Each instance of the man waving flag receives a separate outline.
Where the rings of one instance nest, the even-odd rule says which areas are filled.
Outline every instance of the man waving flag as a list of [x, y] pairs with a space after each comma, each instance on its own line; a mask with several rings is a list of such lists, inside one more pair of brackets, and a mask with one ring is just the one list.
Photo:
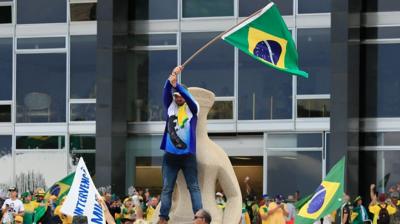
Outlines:
[[276, 6], [272, 2], [244, 21], [225, 33], [222, 37], [222, 39], [236, 47], [261, 62], [276, 69], [304, 77], [308, 77], [308, 74], [298, 68], [298, 56], [295, 44], [287, 27]]
[[344, 194], [344, 180], [345, 160], [344, 156], [330, 171], [326, 177], [315, 191], [312, 196], [309, 200], [299, 211], [296, 217], [295, 224], [311, 224], [336, 210], [342, 205], [342, 198]]

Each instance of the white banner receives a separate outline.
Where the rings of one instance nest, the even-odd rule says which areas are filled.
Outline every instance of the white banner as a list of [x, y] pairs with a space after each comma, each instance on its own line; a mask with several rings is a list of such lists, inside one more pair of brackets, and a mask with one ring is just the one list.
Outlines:
[[100, 204], [96, 200], [96, 194], [99, 198], [100, 196], [91, 178], [87, 168], [82, 158], [80, 158], [78, 165], [76, 169], [75, 176], [72, 185], [65, 201], [61, 209], [61, 212], [67, 215], [74, 216], [87, 216], [88, 223], [105, 224], [105, 220], [102, 208]]

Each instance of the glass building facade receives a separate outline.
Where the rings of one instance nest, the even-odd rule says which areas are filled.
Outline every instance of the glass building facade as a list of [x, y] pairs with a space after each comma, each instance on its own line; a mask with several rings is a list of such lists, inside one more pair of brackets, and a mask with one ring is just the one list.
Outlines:
[[[96, 153], [104, 136], [97, 131], [108, 121], [97, 115], [98, 110], [105, 107], [98, 97], [108, 93], [109, 89], [102, 88], [103, 63], [114, 64], [113, 60], [126, 61], [127, 66], [123, 70], [125, 83], [117, 79], [110, 84], [115, 88], [123, 86], [125, 97], [119, 104], [126, 114], [113, 114], [108, 117], [118, 117], [124, 121], [120, 126], [125, 126], [123, 148], [101, 149], [122, 153], [124, 168], [122, 185], [124, 189], [131, 185], [159, 192], [161, 188], [161, 160], [163, 152], [158, 149], [164, 128], [161, 94], [164, 83], [173, 67], [182, 63], [209, 40], [231, 27], [265, 5], [266, 1], [221, 0], [210, 1], [188, 0], [148, 0], [112, 2], [91, 0], [0, 0], [0, 147], [3, 170], [7, 170], [0, 180], [0, 186], [6, 187], [10, 185], [47, 187], [73, 170], [79, 157], [83, 157], [96, 180], [96, 170], [114, 166], [103, 161], [104, 151]], [[308, 79], [292, 76], [264, 66], [221, 40], [212, 45], [191, 62], [180, 77], [182, 83], [208, 89], [215, 93], [216, 101], [208, 116], [209, 137], [227, 151], [243, 191], [243, 180], [248, 175], [256, 193], [293, 194], [297, 189], [303, 195], [311, 193], [332, 165], [329, 158], [334, 152], [331, 148], [331, 127], [332, 107], [338, 103], [331, 99], [333, 85], [341, 85], [332, 81], [332, 61], [341, 55], [333, 54], [332, 25], [333, 3], [329, 1], [291, 0], [275, 0], [297, 45], [300, 67], [311, 75]], [[400, 154], [400, 143], [396, 137], [400, 131], [400, 110], [396, 102], [400, 101], [400, 79], [396, 74], [396, 51], [400, 46], [400, 4], [389, 0], [363, 2], [359, 30], [360, 35], [359, 160], [373, 161], [359, 166], [360, 174], [366, 169], [370, 175], [362, 182], [379, 183], [389, 174], [389, 181], [380, 185], [382, 189], [400, 181], [397, 161]], [[126, 26], [125, 46], [120, 46], [117, 38], [110, 41], [117, 51], [126, 51], [124, 57], [109, 59], [103, 57], [99, 41], [107, 40], [104, 30], [108, 4], [126, 4], [126, 19], [119, 23]], [[360, 186], [359, 191], [368, 191], [368, 185]], [[111, 101], [117, 102], [118, 98], [112, 97]]]

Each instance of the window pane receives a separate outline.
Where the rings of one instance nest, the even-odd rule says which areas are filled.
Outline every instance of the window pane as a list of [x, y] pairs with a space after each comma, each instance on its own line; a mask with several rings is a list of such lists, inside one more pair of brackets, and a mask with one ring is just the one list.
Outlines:
[[182, 13], [183, 17], [204, 17], [225, 16], [233, 16], [234, 2], [233, 0], [217, 0], [213, 1], [195, 0], [186, 0], [182, 1]]
[[375, 12], [394, 11], [399, 11], [400, 9], [400, 3], [399, 1], [387, 0], [370, 0], [368, 1], [363, 1], [363, 11], [370, 12]]
[[398, 26], [394, 27], [370, 27], [361, 29], [361, 38], [364, 39], [376, 39], [395, 38], [399, 38], [400, 36], [400, 27]]
[[384, 133], [384, 145], [387, 146], [400, 146], [400, 132], [388, 132]]
[[[70, 152], [70, 157], [72, 165], [76, 167], [78, 165], [79, 159], [82, 157], [84, 159], [85, 165], [86, 165], [91, 176], [94, 177], [95, 175], [95, 159], [96, 155], [93, 151], [93, 153], [78, 153], [74, 151], [75, 152]], [[71, 172], [75, 171], [75, 168], [73, 168], [72, 167]]]
[[292, 76], [268, 67], [239, 51], [239, 87], [238, 91], [239, 97], [238, 115], [240, 120], [272, 119], [292, 119]]
[[[239, 16], [242, 17], [246, 17], [252, 14], [258, 10], [266, 6], [269, 2], [264, 0], [252, 0], [251, 2], [244, 0], [239, 0]], [[292, 15], [293, 13], [293, 0], [277, 0], [273, 1], [279, 9], [281, 14], [284, 15]]]
[[322, 117], [329, 117], [330, 115], [330, 99], [303, 99], [301, 100], [297, 100], [297, 113], [299, 118], [303, 118]]
[[11, 122], [11, 105], [0, 105], [0, 122]]
[[57, 181], [58, 181], [67, 175], [67, 157], [63, 151], [50, 151], [46, 152], [16, 152], [15, 167], [16, 165], [16, 185], [21, 193], [29, 190], [36, 189], [39, 187], [47, 189]]
[[13, 47], [12, 38], [0, 38], [0, 69], [1, 73], [0, 78], [0, 100], [11, 100], [12, 98], [12, 60], [13, 62], [12, 56], [13, 50], [12, 52]]
[[210, 110], [207, 116], [208, 119], [233, 119], [233, 102], [231, 101], [216, 101]]
[[245, 178], [248, 177], [250, 178], [251, 187], [254, 195], [262, 195], [263, 191], [263, 157], [258, 157], [237, 156], [233, 157], [229, 157], [238, 181], [239, 183], [243, 198], [246, 198], [247, 194], [246, 190], [246, 186], [244, 182]]
[[21, 55], [17, 55], [17, 122], [25, 122], [29, 123], [34, 122], [65, 122], [66, 98], [66, 54], [23, 54]]
[[131, 2], [129, 13], [130, 11], [129, 18], [131, 20], [146, 20], [169, 19], [177, 19], [177, 0], [136, 0]]
[[44, 23], [66, 23], [66, 14], [67, 8], [66, 10], [67, 0], [34, 0], [36, 1], [28, 0], [17, 0], [17, 20], [18, 24]]
[[12, 7], [10, 6], [0, 6], [0, 24], [12, 23]]
[[70, 150], [91, 150], [96, 149], [96, 142], [95, 135], [71, 135], [70, 138]]
[[97, 3], [82, 3], [78, 4], [70, 4], [70, 7], [71, 21], [95, 21], [96, 19], [96, 9]]
[[299, 64], [302, 70], [309, 72], [309, 78], [303, 78], [299, 77], [297, 83], [298, 81], [297, 94], [330, 94], [330, 83], [331, 61], [330, 51], [331, 47], [330, 40], [330, 29], [322, 28], [320, 29], [298, 29], [297, 35], [299, 58]]
[[65, 137], [63, 136], [17, 136], [16, 139], [16, 148], [19, 149], [64, 149], [65, 147]]
[[6, 172], [2, 172], [2, 175], [0, 175], [0, 185], [5, 186], [11, 186], [12, 183], [13, 169], [12, 146], [12, 136], [0, 135], [0, 169], [3, 171], [8, 171]]
[[[312, 193], [321, 182], [322, 172], [321, 152], [269, 152], [267, 162], [267, 179], [268, 195], [275, 195], [279, 194], [288, 195], [293, 195], [295, 191], [300, 191], [300, 194], [304, 196]], [[290, 184], [287, 184], [288, 178], [290, 176]]]
[[17, 41], [17, 48], [20, 49], [36, 49], [55, 48], [65, 48], [65, 37], [47, 37], [45, 38], [18, 38]]
[[96, 36], [71, 36], [71, 53], [70, 62], [71, 66], [70, 77], [71, 75], [70, 84], [71, 91], [70, 94], [70, 98], [74, 99], [83, 98], [96, 98]]
[[136, 46], [151, 46], [170, 45], [176, 45], [177, 43], [177, 38], [176, 34], [149, 34], [151, 35], [145, 34], [139, 34], [133, 36], [133, 45]]
[[331, 11], [331, 0], [316, 1], [312, 0], [298, 0], [298, 10], [300, 14], [303, 13], [326, 13]]
[[361, 46], [361, 56], [362, 56], [360, 77], [361, 81], [361, 87], [360, 96], [364, 96], [360, 100], [362, 105], [361, 113], [363, 117], [400, 117], [400, 107], [393, 105], [400, 105], [400, 79], [398, 75], [398, 59], [392, 55], [397, 55], [400, 49], [400, 44], [369, 44]]
[[[234, 96], [234, 49], [232, 46], [225, 43], [221, 40], [219, 40], [197, 56], [196, 57], [184, 71], [182, 75], [182, 82], [188, 86], [195, 86], [204, 88], [213, 91], [218, 96]], [[213, 38], [220, 33], [182, 33], [182, 61], [186, 60], [196, 51]]]
[[321, 133], [301, 133], [299, 134], [268, 134], [267, 148], [318, 148], [322, 147], [322, 138]]
[[360, 145], [363, 146], [382, 146], [383, 144], [383, 133], [379, 132], [364, 132], [360, 133]]
[[70, 120], [73, 121], [95, 121], [96, 119], [96, 104], [94, 103], [90, 103], [86, 104], [72, 104], [70, 105], [71, 111], [70, 117], [71, 116]]
[[128, 76], [128, 87], [131, 91], [128, 92], [129, 106], [129, 121], [161, 121], [163, 118], [163, 114], [162, 93], [165, 82], [168, 77], [168, 75], [177, 63], [177, 50], [168, 50], [166, 51], [137, 51], [133, 52], [133, 59], [131, 64], [132, 68], [131, 70], [133, 74]]

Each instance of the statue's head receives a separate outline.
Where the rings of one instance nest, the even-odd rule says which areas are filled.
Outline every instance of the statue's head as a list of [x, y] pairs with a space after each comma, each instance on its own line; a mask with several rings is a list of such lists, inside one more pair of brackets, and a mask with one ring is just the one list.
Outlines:
[[189, 91], [190, 92], [199, 104], [200, 108], [200, 113], [203, 114], [207, 114], [214, 103], [215, 99], [215, 94], [212, 92], [208, 90], [202, 88], [196, 87], [191, 87], [189, 89], [188, 87]]

